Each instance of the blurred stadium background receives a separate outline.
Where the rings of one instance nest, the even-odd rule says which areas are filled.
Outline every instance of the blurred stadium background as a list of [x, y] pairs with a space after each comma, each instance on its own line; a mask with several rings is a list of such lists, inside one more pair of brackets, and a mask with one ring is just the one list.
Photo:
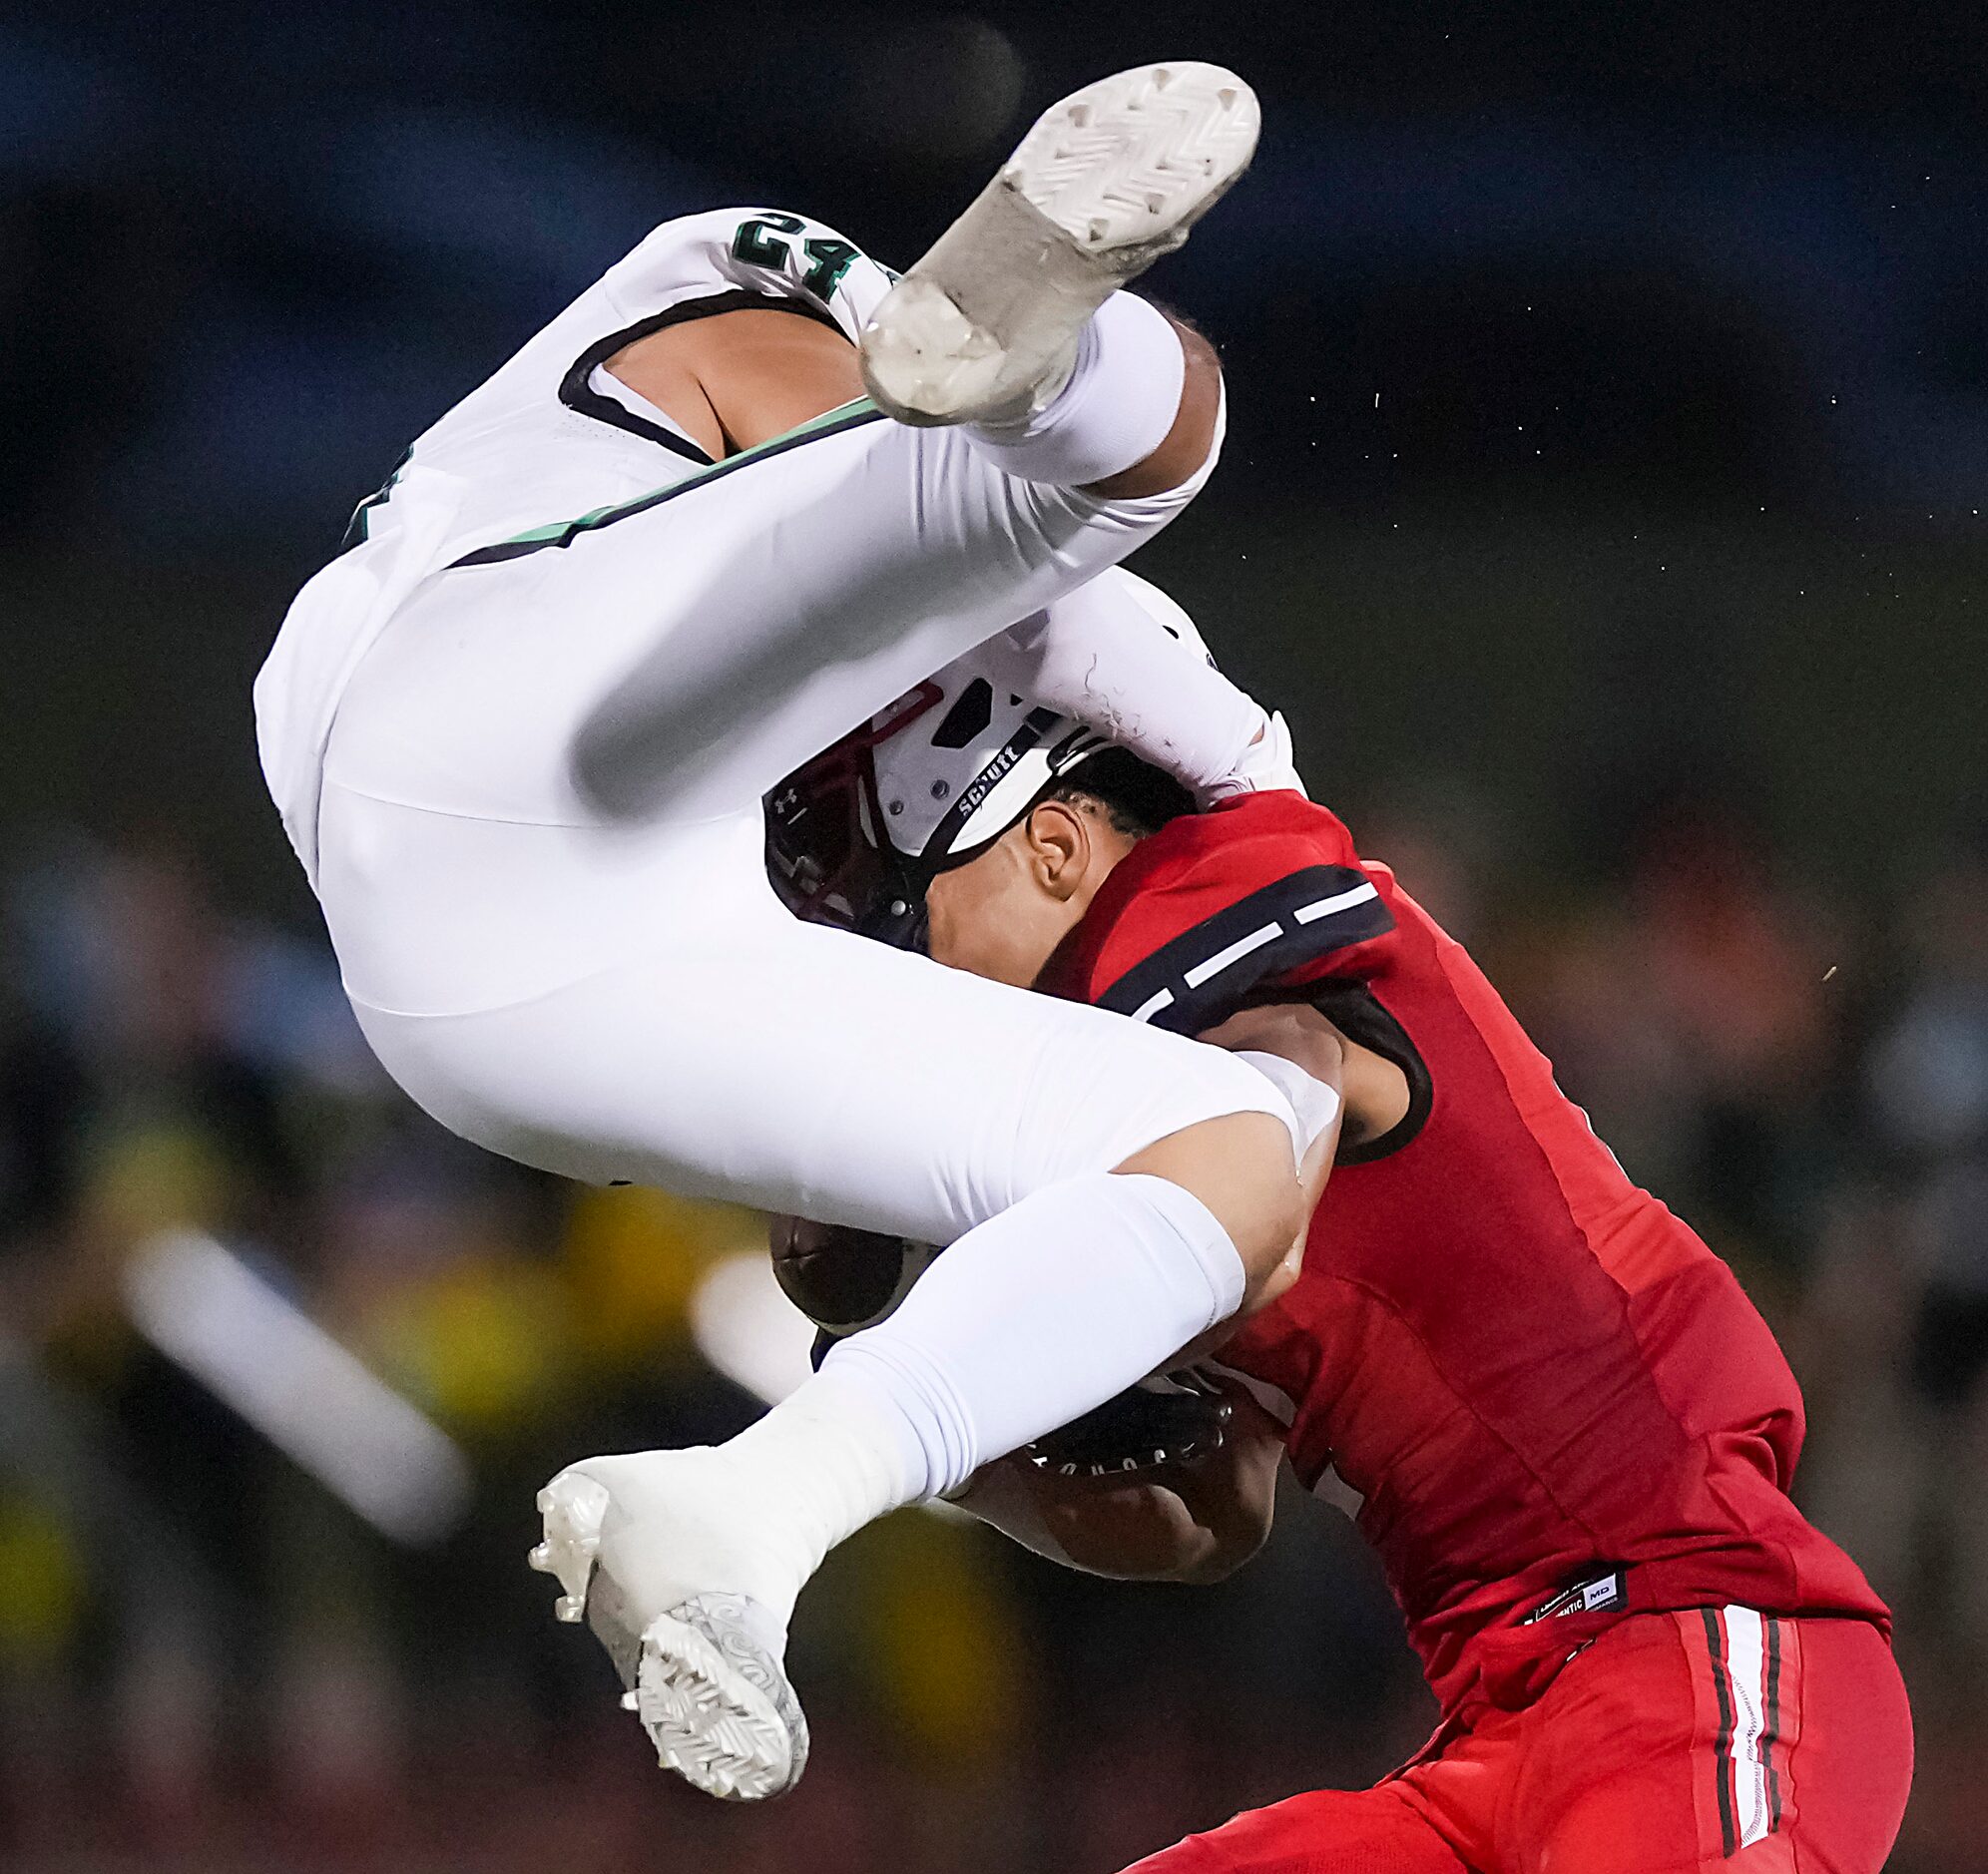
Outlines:
[[724, 1434], [753, 1410], [734, 1379], [758, 1221], [642, 1192], [560, 1188], [440, 1135], [370, 1066], [254, 767], [247, 691], [283, 605], [408, 439], [659, 219], [732, 200], [801, 206], [900, 263], [938, 232], [1028, 114], [1077, 81], [1168, 50], [1226, 59], [1263, 89], [1268, 130], [1257, 170], [1157, 285], [1226, 347], [1234, 427], [1217, 486], [1141, 563], [1195, 609], [1235, 675], [1289, 712], [1312, 783], [1478, 951], [1627, 1164], [1728, 1255], [1784, 1337], [1811, 1404], [1804, 1499], [1893, 1600], [1920, 1726], [1919, 1794], [1893, 1866], [1917, 1874], [1988, 1868], [1988, 50], [1974, 0], [1783, 15], [1745, 4], [1073, 8], [608, 5], [595, 1], [30, 3], [0, 8], [0, 601], [7, 669], [0, 802], [0, 1865], [12, 1870], [535, 1870], [550, 1864], [746, 1874], [1110, 1869], [1245, 1802], [1382, 1773], [1418, 1744], [1430, 1714], [1383, 1592], [1349, 1525], [1300, 1500], [1267, 1556], [1223, 1590], [1127, 1589], [1060, 1575], [971, 1526], [905, 1514], [852, 1543], [801, 1607], [795, 1648], [819, 1752], [799, 1793], [761, 1813], [710, 1805], [646, 1767], [643, 1739], [523, 1562], [535, 1483], [576, 1453]]

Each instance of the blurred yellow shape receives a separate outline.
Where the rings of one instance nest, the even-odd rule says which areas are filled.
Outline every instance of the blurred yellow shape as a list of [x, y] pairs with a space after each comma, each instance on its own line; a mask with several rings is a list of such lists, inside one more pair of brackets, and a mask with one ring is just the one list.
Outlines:
[[92, 1227], [117, 1235], [128, 1244], [173, 1227], [215, 1228], [222, 1222], [233, 1184], [232, 1171], [213, 1140], [194, 1125], [162, 1121], [113, 1128], [96, 1143], [89, 1156], [81, 1208]]
[[873, 1656], [878, 1678], [917, 1754], [970, 1773], [998, 1762], [1014, 1743], [1023, 1694], [1019, 1637], [1013, 1610], [988, 1560], [985, 1534], [958, 1517], [899, 1515], [864, 1531], [865, 1588], [872, 1597]]
[[371, 1333], [382, 1373], [417, 1399], [446, 1429], [473, 1441], [536, 1421], [565, 1380], [570, 1368], [566, 1297], [555, 1276], [521, 1257], [500, 1252], [469, 1255], [397, 1295]]
[[69, 1643], [80, 1620], [84, 1597], [82, 1560], [66, 1524], [43, 1504], [18, 1494], [0, 1495], [0, 1658], [16, 1669], [53, 1660]]
[[591, 1364], [628, 1368], [648, 1364], [660, 1356], [682, 1358], [690, 1353], [689, 1302], [703, 1271], [718, 1259], [750, 1247], [764, 1254], [764, 1225], [757, 1213], [735, 1206], [698, 1202], [646, 1186], [584, 1189], [575, 1197], [563, 1246], [564, 1267], [573, 1299], [576, 1346]]

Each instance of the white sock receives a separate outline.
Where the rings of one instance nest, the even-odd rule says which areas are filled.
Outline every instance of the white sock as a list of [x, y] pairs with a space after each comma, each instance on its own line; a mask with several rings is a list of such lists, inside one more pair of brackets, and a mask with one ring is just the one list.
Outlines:
[[[740, 1559], [728, 1549], [724, 1561], [725, 1578], [784, 1627], [797, 1593], [829, 1549], [871, 1521], [917, 1496], [917, 1466], [906, 1459], [904, 1433], [888, 1403], [878, 1405], [873, 1387], [830, 1373], [825, 1365], [785, 1399], [719, 1449], [735, 1482], [777, 1513], [757, 1520], [743, 1574]], [[683, 1556], [674, 1558], [682, 1573]]]
[[1093, 1173], [1042, 1189], [964, 1235], [937, 1259], [889, 1320], [836, 1344], [813, 1377], [723, 1450], [751, 1467], [770, 1500], [795, 1507], [797, 1581], [811, 1572], [821, 1553], [889, 1509], [953, 1491], [979, 1466], [1072, 1420], [1143, 1378], [1240, 1305], [1246, 1277], [1232, 1240], [1207, 1207], [1183, 1187], [1153, 1175]]
[[1167, 436], [1178, 416], [1187, 365], [1178, 332], [1164, 314], [1134, 294], [1114, 293], [1083, 328], [1068, 378], [1046, 405], [1015, 425], [966, 425], [964, 435], [1006, 473], [1023, 480], [1081, 487], [1123, 472], [1149, 456]]

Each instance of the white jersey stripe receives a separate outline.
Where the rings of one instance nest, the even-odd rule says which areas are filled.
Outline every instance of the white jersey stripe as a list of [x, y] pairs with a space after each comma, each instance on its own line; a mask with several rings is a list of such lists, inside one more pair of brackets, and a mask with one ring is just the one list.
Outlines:
[[1234, 963], [1281, 935], [1281, 926], [1274, 921], [1234, 942], [1201, 963], [1185, 971], [1185, 982], [1191, 988], [1198, 988]]
[[1170, 990], [1163, 989], [1150, 998], [1133, 1012], [1131, 1019], [1137, 1022], [1148, 1022], [1156, 1015], [1174, 1003], [1174, 996]]
[[1301, 925], [1310, 923], [1376, 897], [1378, 888], [1370, 881], [1297, 909], [1294, 913], [1295, 920]]
[[1765, 1655], [1762, 1618], [1755, 1610], [1730, 1605], [1723, 1612], [1728, 1640], [1728, 1671], [1734, 1699], [1734, 1771], [1739, 1843], [1742, 1849], [1768, 1834], [1771, 1821], [1763, 1743], [1765, 1724]]

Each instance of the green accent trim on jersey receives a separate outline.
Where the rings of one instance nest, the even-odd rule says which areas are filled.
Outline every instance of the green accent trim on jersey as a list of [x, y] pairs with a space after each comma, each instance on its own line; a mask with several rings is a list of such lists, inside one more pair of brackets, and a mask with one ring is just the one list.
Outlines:
[[338, 548], [341, 554], [369, 538], [370, 510], [386, 503], [412, 458], [413, 450], [411, 444], [402, 453], [385, 482], [355, 507]]
[[628, 502], [603, 507], [575, 519], [531, 529], [453, 561], [450, 569], [498, 563], [549, 547], [566, 547], [582, 535], [623, 521], [744, 468], [816, 439], [884, 419], [884, 413], [867, 397], [861, 397], [806, 421], [792, 429], [662, 488]]

